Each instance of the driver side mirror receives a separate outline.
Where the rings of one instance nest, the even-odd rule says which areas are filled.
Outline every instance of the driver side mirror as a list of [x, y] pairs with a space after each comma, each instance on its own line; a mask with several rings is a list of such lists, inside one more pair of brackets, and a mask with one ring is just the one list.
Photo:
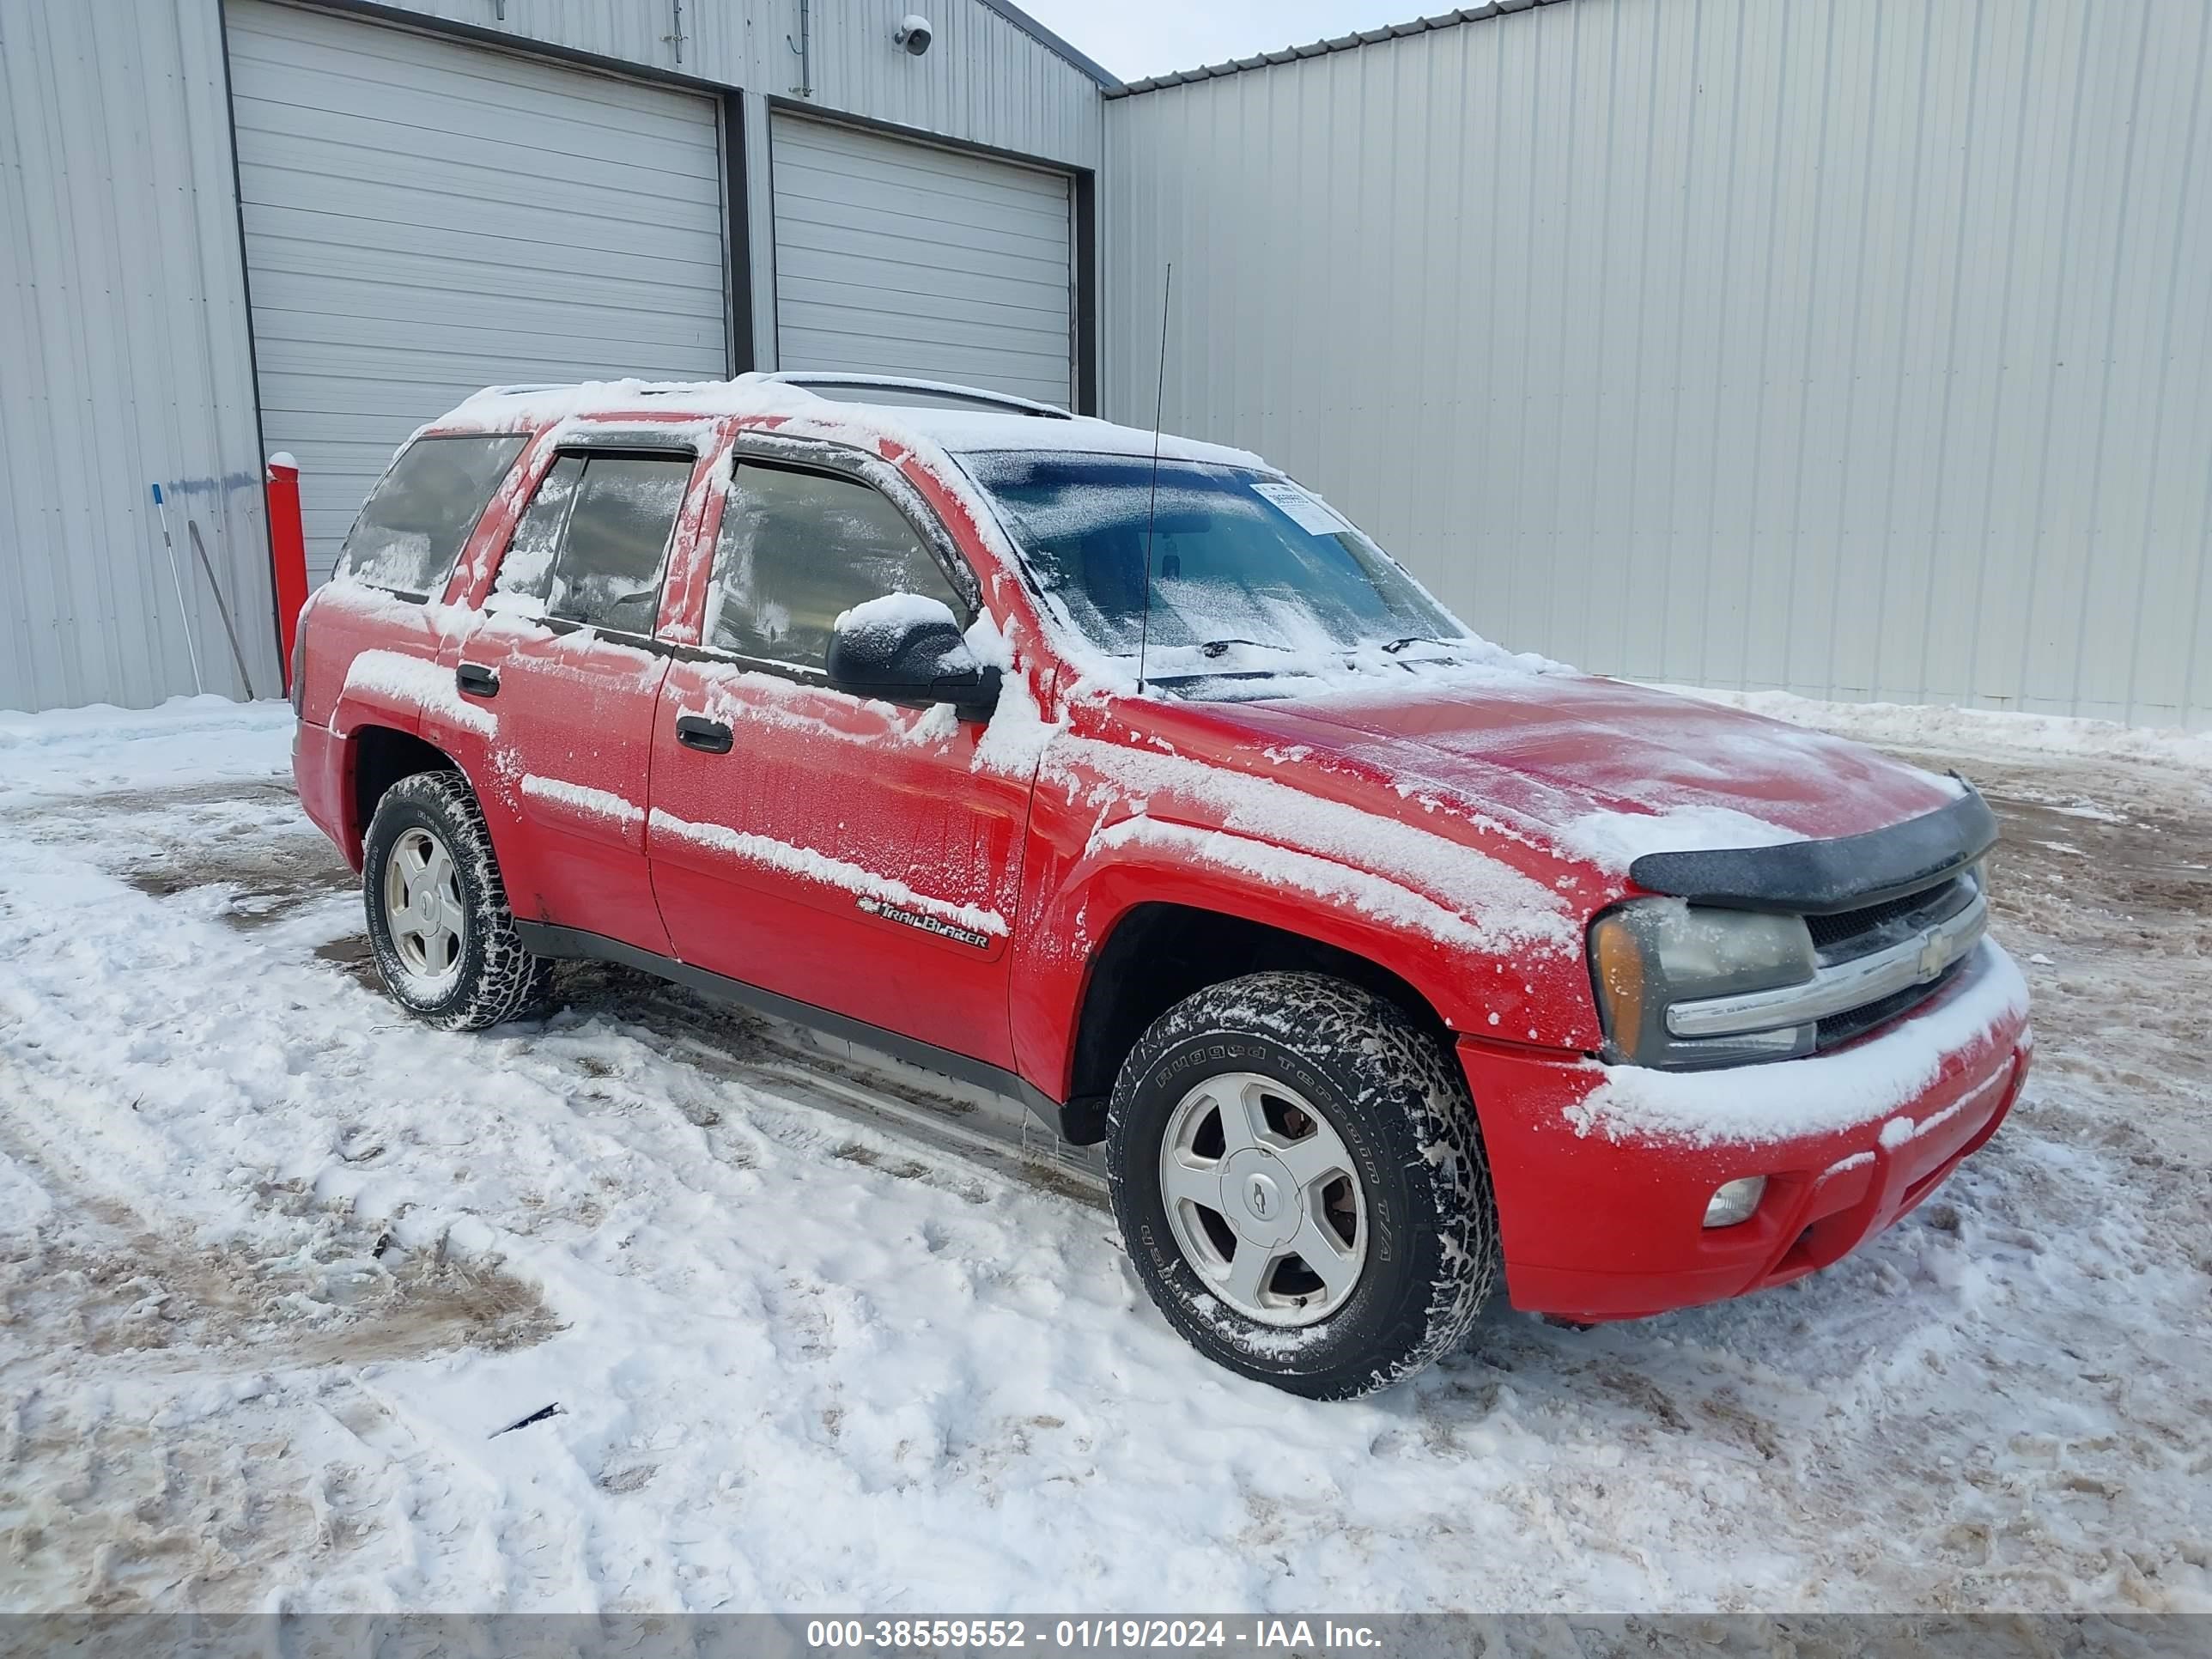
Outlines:
[[951, 703], [962, 720], [986, 720], [998, 703], [1001, 678], [1000, 669], [980, 663], [966, 642], [952, 611], [940, 600], [908, 593], [893, 593], [842, 612], [835, 623], [825, 660], [830, 685], [855, 695], [910, 705]]

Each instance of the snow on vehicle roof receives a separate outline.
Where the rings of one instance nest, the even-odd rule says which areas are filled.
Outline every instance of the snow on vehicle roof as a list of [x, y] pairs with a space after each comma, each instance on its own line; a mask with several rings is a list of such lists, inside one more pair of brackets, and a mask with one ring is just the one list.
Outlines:
[[[868, 404], [872, 414], [895, 417], [953, 452], [1045, 451], [1150, 458], [1153, 451], [1153, 432], [1088, 416], [1054, 420], [1012, 413], [943, 408], [892, 409]], [[1158, 440], [1162, 459], [1206, 462], [1274, 471], [1279, 470], [1251, 452], [1163, 432]]]
[[[839, 400], [915, 406], [999, 409], [1065, 419], [1073, 417], [1073, 412], [1060, 404], [961, 383], [910, 377], [829, 371], [780, 370], [769, 373], [764, 378], [797, 386]], [[893, 394], [869, 398], [868, 392]]]
[[[866, 403], [847, 397], [830, 398], [767, 375], [750, 374], [719, 381], [655, 382], [633, 379], [563, 385], [488, 387], [472, 395], [425, 429], [475, 427], [501, 430], [577, 418], [635, 416], [771, 417], [804, 425], [821, 435], [893, 439], [914, 448], [931, 445], [952, 453], [1015, 451], [1151, 457], [1156, 439], [1153, 432], [1084, 416], [1063, 418], [1020, 412]], [[1162, 459], [1279, 471], [1250, 452], [1164, 433], [1158, 441]]]

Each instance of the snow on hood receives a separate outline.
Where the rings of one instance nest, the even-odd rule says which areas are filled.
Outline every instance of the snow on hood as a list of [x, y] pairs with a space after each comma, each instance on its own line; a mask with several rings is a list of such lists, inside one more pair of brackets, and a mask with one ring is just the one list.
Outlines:
[[1865, 833], [1925, 813], [1956, 799], [1963, 787], [1847, 741], [1723, 707], [1593, 677], [1502, 672], [1475, 679], [1466, 676], [1221, 708], [1220, 711], [1280, 750], [1334, 754], [1389, 777], [1401, 797], [1497, 817], [1571, 857], [1617, 874], [1644, 853], [1745, 847]]

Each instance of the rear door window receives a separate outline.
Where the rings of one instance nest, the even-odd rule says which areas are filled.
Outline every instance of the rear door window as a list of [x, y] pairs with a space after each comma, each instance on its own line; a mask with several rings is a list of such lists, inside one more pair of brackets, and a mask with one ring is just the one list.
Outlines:
[[518, 521], [496, 576], [490, 607], [543, 616], [570, 509], [585, 467], [585, 458], [575, 454], [558, 457]]
[[425, 437], [414, 441], [396, 460], [368, 500], [344, 544], [337, 565], [337, 574], [419, 600], [442, 590], [459, 551], [526, 441], [526, 434]]
[[518, 523], [495, 585], [494, 607], [633, 634], [649, 635], [653, 629], [672, 530], [693, 471], [690, 456], [566, 455], [558, 458]]
[[884, 496], [865, 483], [825, 475], [746, 463], [736, 471], [723, 511], [708, 599], [705, 643], [710, 647], [761, 660], [817, 669], [823, 668], [830, 632], [838, 614], [868, 600], [902, 592], [939, 599], [959, 616], [966, 607], [912, 526]]

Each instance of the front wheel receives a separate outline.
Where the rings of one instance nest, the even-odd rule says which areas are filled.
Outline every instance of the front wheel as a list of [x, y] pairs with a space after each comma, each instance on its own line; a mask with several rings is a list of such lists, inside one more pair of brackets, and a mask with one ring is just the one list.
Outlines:
[[378, 802], [364, 843], [364, 895], [371, 948], [388, 991], [404, 1007], [430, 1024], [452, 1030], [477, 1030], [538, 1011], [549, 994], [552, 964], [526, 950], [519, 939], [483, 813], [464, 775], [456, 770], [412, 775], [394, 784]]
[[1304, 1396], [1340, 1400], [1375, 1391], [1418, 1370], [1465, 1338], [1496, 1276], [1496, 1215], [1469, 1098], [1449, 1054], [1394, 1004], [1345, 981], [1315, 974], [1263, 973], [1210, 987], [1172, 1007], [1143, 1036], [1121, 1067], [1109, 1113], [1108, 1150], [1114, 1206], [1130, 1254], [1155, 1304], [1188, 1340], [1225, 1367]]

